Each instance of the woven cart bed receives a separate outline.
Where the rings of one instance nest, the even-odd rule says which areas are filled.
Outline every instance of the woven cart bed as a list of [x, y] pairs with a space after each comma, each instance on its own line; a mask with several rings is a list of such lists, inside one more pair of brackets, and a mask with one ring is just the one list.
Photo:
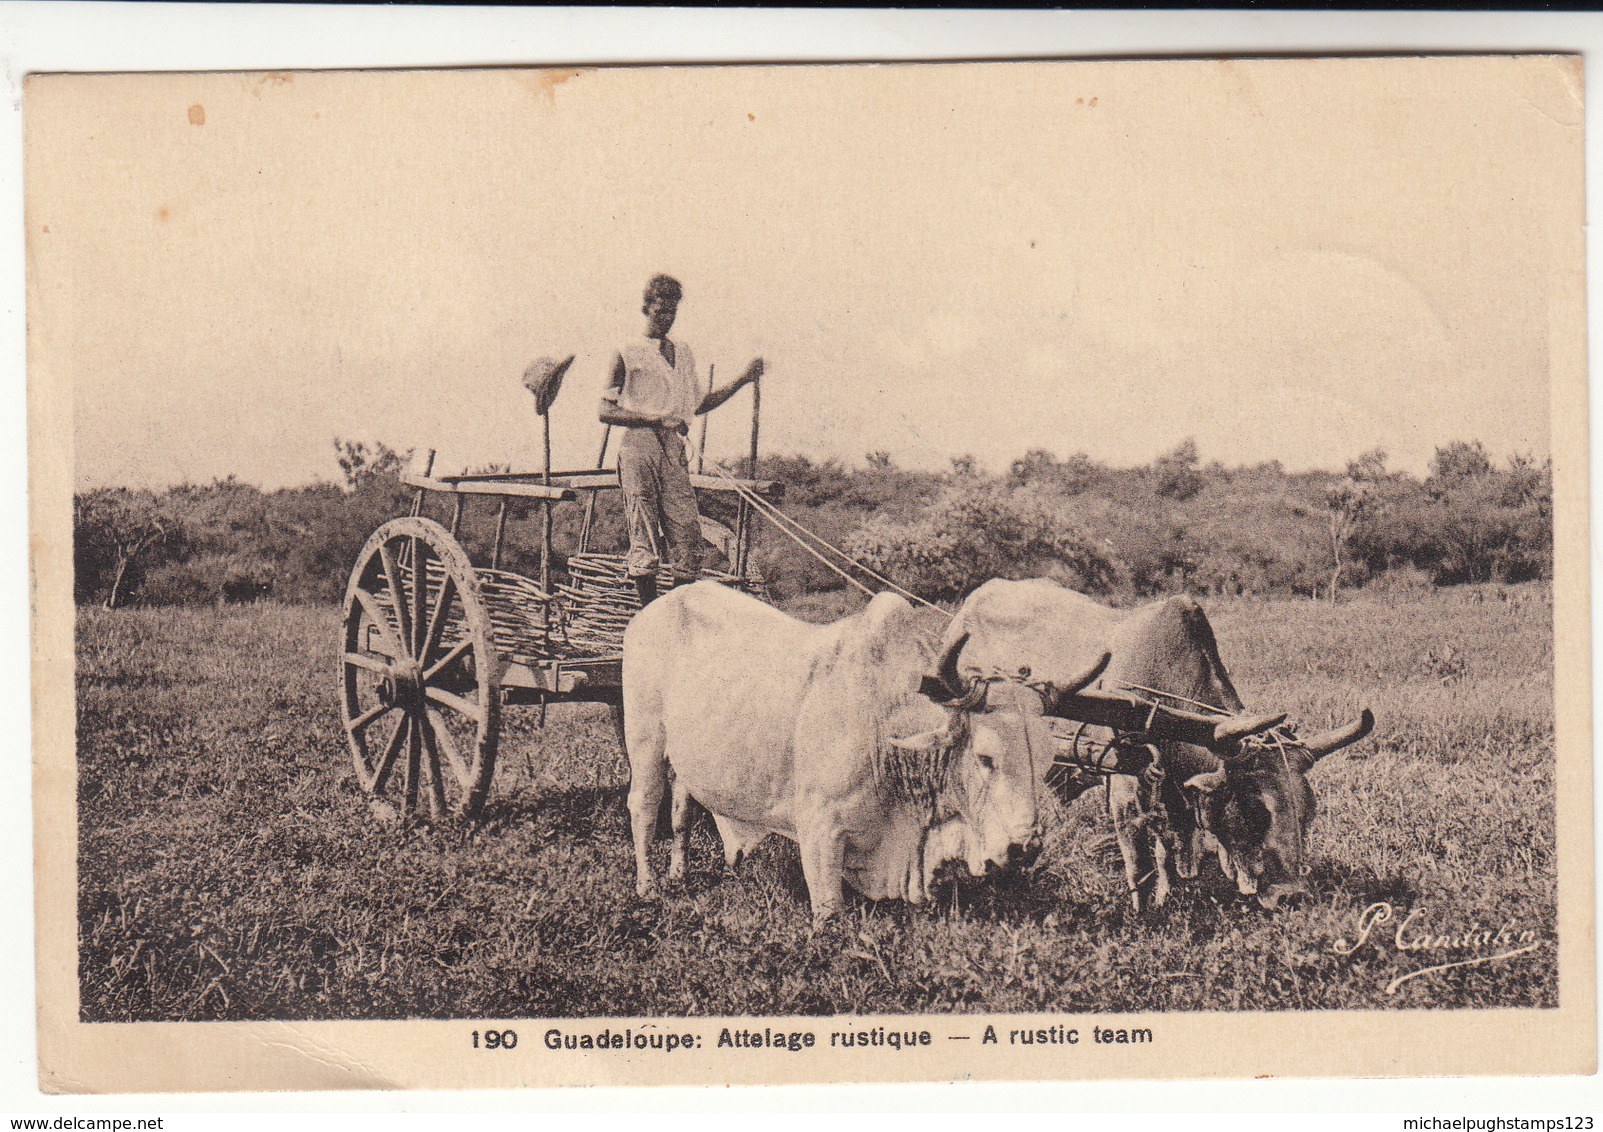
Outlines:
[[[614, 661], [621, 658], [623, 631], [640, 607], [634, 585], [627, 576], [623, 555], [589, 553], [572, 556], [567, 563], [567, 578], [554, 586], [555, 594], [543, 592], [537, 582], [514, 572], [484, 568], [475, 569], [487, 612], [493, 626], [497, 651], [506, 659], [532, 665], [549, 661]], [[744, 579], [723, 571], [703, 569], [698, 576], [732, 586], [766, 601], [771, 599], [764, 578], [754, 573]], [[452, 602], [441, 636], [441, 649], [448, 649], [463, 638], [463, 617], [460, 602]], [[446, 574], [440, 562], [430, 559], [426, 566], [429, 605], [434, 606]], [[397, 619], [386, 594], [376, 595], [393, 631], [398, 631]], [[670, 570], [659, 571], [659, 587], [666, 591], [672, 580]], [[398, 566], [408, 589], [411, 585], [411, 566], [403, 562]]]

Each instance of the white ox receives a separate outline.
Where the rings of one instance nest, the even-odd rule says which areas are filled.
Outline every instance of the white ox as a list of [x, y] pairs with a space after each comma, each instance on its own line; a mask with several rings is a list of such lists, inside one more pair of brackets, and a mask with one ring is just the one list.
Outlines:
[[[674, 772], [674, 828], [669, 880], [684, 879], [688, 800], [693, 797], [713, 814], [730, 868], [771, 832], [797, 841], [815, 920], [841, 909], [843, 881], [867, 898], [923, 902], [941, 865], [961, 860], [976, 877], [1024, 859], [1040, 846], [1036, 790], [1041, 760], [1049, 758], [1049, 732], [1035, 696], [1027, 693], [1013, 704], [1012, 686], [955, 686], [955, 648], [938, 664], [933, 639], [940, 629], [899, 597], [882, 594], [856, 615], [828, 625], [810, 625], [713, 581], [673, 589], [637, 614], [624, 635], [623, 680], [626, 743], [631, 769], [629, 799], [640, 895], [656, 891], [649, 851], [671, 764]], [[1106, 662], [1105, 656], [1073, 686], [1084, 686]]]

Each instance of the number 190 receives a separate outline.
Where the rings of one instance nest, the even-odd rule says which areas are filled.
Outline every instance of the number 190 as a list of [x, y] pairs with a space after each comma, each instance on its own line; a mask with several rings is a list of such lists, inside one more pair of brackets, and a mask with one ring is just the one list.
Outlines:
[[473, 1048], [490, 1050], [501, 1049], [510, 1050], [516, 1048], [518, 1037], [515, 1030], [507, 1030], [487, 1030], [483, 1032], [481, 1045], [481, 1033], [476, 1030], [472, 1032]]

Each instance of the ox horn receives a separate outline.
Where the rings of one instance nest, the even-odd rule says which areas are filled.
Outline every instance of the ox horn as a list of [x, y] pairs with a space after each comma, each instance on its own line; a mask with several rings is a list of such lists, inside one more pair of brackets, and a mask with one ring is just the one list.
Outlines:
[[1070, 679], [1065, 685], [1055, 689], [1056, 694], [1061, 696], [1074, 694], [1082, 690], [1102, 675], [1113, 657], [1111, 651], [1103, 650], [1098, 658], [1085, 670], [1079, 675]]
[[1372, 713], [1367, 707], [1362, 710], [1359, 718], [1346, 726], [1323, 733], [1308, 740], [1303, 745], [1314, 760], [1361, 740], [1371, 732], [1375, 721]]
[[1221, 747], [1231, 747], [1250, 735], [1260, 734], [1284, 723], [1288, 717], [1286, 713], [1275, 715], [1247, 716], [1233, 716], [1218, 723], [1215, 727], [1213, 736], [1215, 744]]
[[958, 672], [957, 664], [959, 655], [969, 639], [969, 633], [963, 633], [945, 649], [936, 667], [936, 674], [923, 677], [919, 689], [920, 693], [938, 703], [954, 706], [974, 706], [963, 702], [973, 699], [975, 689], [965, 685]]

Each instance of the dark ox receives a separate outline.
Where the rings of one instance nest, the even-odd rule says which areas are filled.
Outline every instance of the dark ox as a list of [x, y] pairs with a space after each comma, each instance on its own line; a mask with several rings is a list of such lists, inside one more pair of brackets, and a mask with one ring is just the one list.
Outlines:
[[[1318, 759], [1365, 736], [1374, 722], [1367, 712], [1352, 725], [1302, 741], [1287, 742], [1285, 731], [1273, 730], [1209, 747], [1174, 741], [1157, 742], [1162, 776], [1113, 775], [1109, 781], [1108, 804], [1132, 900], [1138, 910], [1166, 902], [1174, 876], [1195, 877], [1202, 852], [1212, 848], [1226, 877], [1268, 909], [1307, 892], [1307, 836], [1317, 805], [1306, 775]], [[1028, 671], [1028, 679], [1050, 699], [1060, 696], [1054, 680], [1105, 648], [1113, 655], [1097, 687], [1104, 693], [1134, 697], [1193, 712], [1214, 708], [1241, 718], [1246, 710], [1221, 660], [1212, 628], [1201, 608], [1188, 597], [1173, 597], [1131, 612], [1114, 610], [1049, 581], [991, 581], [971, 594], [949, 632], [948, 641], [968, 637], [958, 671]], [[1098, 744], [1114, 738], [1106, 728], [1086, 727], [1083, 736]], [[1098, 781], [1087, 774], [1068, 793]], [[1258, 718], [1258, 727], [1284, 717]]]
[[[1040, 840], [1036, 795], [1041, 763], [1050, 758], [1050, 728], [1032, 694], [1019, 711], [1011, 689], [955, 686], [955, 647], [940, 662], [923, 617], [899, 597], [880, 594], [861, 613], [829, 625], [808, 625], [713, 581], [673, 589], [638, 613], [623, 636], [624, 730], [631, 771], [629, 799], [640, 895], [655, 893], [649, 849], [670, 767], [674, 770], [671, 881], [684, 878], [689, 800], [693, 798], [713, 814], [730, 868], [772, 832], [796, 840], [816, 921], [842, 908], [844, 882], [867, 898], [923, 902], [942, 864], [961, 861], [976, 876], [1033, 855]], [[1090, 681], [1099, 665], [1088, 665], [1076, 688]]]

